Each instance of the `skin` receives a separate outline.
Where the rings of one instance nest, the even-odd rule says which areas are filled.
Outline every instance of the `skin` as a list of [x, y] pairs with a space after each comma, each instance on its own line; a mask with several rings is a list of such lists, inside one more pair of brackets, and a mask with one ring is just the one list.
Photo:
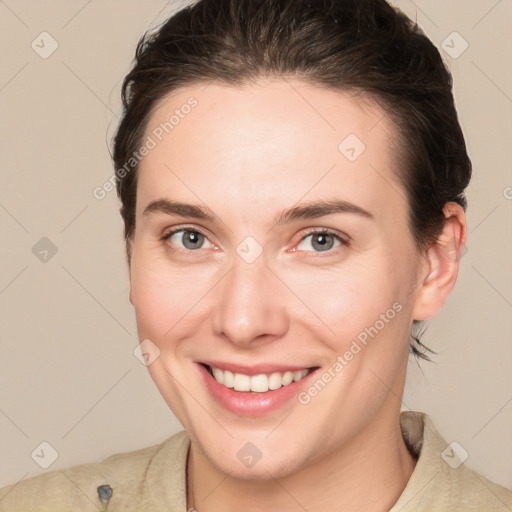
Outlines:
[[[130, 299], [136, 311], [139, 340], [150, 339], [161, 352], [148, 369], [162, 395], [192, 439], [187, 468], [187, 506], [202, 511], [275, 510], [388, 511], [402, 492], [417, 462], [404, 445], [399, 426], [400, 405], [404, 387], [412, 321], [429, 319], [441, 309], [456, 280], [459, 254], [466, 237], [465, 213], [453, 202], [445, 206], [446, 221], [438, 242], [419, 252], [408, 227], [408, 202], [396, 174], [397, 160], [390, 147], [396, 131], [373, 101], [294, 80], [275, 79], [240, 88], [219, 84], [194, 84], [174, 91], [159, 104], [149, 120], [146, 136], [193, 95], [199, 104], [141, 161], [130, 273]], [[194, 361], [212, 359], [250, 364], [269, 362], [327, 369], [363, 330], [372, 325], [396, 302], [403, 307], [307, 406], [293, 399], [278, 410], [261, 417], [247, 417], [229, 412], [214, 400], [198, 377]], [[305, 201], [343, 199], [368, 211], [372, 218], [352, 213], [337, 213], [277, 226], [272, 221], [282, 211]], [[161, 198], [208, 207], [220, 219], [214, 222], [162, 213], [143, 214], [147, 204]], [[367, 148], [353, 163], [337, 149], [348, 134], [356, 134]], [[308, 236], [313, 228], [332, 229], [349, 243], [333, 242], [329, 251], [319, 251], [315, 236]], [[236, 253], [237, 246], [250, 235], [264, 250], [254, 262], [248, 263]], [[193, 250], [183, 244], [183, 231], [169, 240], [161, 240], [166, 233], [183, 226], [205, 235]], [[236, 455], [245, 442], [252, 442], [263, 455], [253, 467], [245, 467]]]

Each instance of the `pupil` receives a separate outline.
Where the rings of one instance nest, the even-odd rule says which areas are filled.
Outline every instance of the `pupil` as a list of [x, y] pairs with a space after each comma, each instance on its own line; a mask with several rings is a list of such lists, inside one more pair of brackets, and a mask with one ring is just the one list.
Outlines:
[[[183, 242], [184, 246], [190, 249], [192, 249], [197, 248], [197, 244], [201, 241], [200, 237], [202, 237], [202, 235], [198, 233], [190, 231], [188, 231], [184, 233], [183, 238]], [[200, 246], [202, 245], [202, 241], [199, 245]]]
[[[315, 234], [313, 241], [313, 246], [314, 244], [316, 239], [320, 245], [317, 247], [320, 251], [324, 251], [329, 249], [332, 248], [332, 244], [333, 240], [331, 235], [329, 234], [317, 234], [316, 236]], [[329, 241], [331, 242], [329, 245]]]

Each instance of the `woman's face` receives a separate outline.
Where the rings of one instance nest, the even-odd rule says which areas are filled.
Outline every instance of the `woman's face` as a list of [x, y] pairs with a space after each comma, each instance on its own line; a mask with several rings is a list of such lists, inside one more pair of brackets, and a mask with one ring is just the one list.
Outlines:
[[[323, 89], [298, 81], [279, 80], [245, 88], [202, 84], [180, 88], [158, 105], [150, 119], [144, 140], [149, 150], [141, 162], [137, 194], [136, 225], [131, 258], [131, 300], [135, 308], [139, 337], [153, 355], [148, 368], [160, 392], [206, 458], [220, 470], [242, 478], [282, 477], [347, 448], [359, 436], [397, 421], [404, 382], [410, 329], [424, 265], [408, 229], [408, 202], [396, 174], [398, 165], [390, 149], [394, 130], [375, 103], [361, 103], [356, 97]], [[213, 365], [221, 385], [204, 367]]]

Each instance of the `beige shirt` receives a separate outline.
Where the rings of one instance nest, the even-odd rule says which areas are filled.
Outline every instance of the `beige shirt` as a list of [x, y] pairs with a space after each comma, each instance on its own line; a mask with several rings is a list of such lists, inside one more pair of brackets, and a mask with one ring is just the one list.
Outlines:
[[[109, 456], [100, 463], [90, 463], [50, 472], [13, 484], [0, 490], [0, 512], [10, 512], [111, 511], [186, 512], [186, 463], [190, 440], [185, 430], [181, 431], [160, 444], [136, 451]], [[461, 454], [457, 446], [450, 445], [440, 436], [429, 417], [423, 413], [410, 411], [401, 413], [400, 421], [404, 440], [411, 451], [419, 458], [407, 486], [390, 512], [407, 512], [474, 511], [483, 512], [512, 510], [512, 493], [506, 488], [493, 483], [460, 463], [457, 453]]]

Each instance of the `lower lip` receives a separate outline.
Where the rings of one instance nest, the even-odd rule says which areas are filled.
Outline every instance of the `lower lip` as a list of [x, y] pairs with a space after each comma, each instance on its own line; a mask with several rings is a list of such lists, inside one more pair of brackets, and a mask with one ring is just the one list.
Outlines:
[[239, 392], [218, 383], [203, 365], [196, 363], [202, 378], [211, 394], [224, 408], [234, 413], [246, 416], [260, 416], [278, 409], [295, 397], [310, 379], [317, 370], [314, 370], [300, 380], [291, 383], [276, 390], [270, 390], [264, 393], [252, 392]]

